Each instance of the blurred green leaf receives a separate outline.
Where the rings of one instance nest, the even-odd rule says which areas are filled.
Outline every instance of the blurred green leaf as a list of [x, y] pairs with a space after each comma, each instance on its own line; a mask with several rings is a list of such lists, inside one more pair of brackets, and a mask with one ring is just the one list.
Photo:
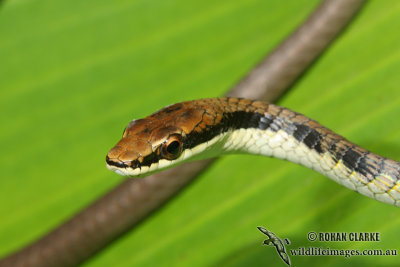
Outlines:
[[[316, 5], [317, 1], [240, 0], [236, 1], [126, 1], [7, 0], [0, 8], [0, 104], [2, 119], [0, 164], [3, 173], [0, 182], [0, 255], [4, 255], [41, 236], [120, 182], [123, 178], [105, 169], [104, 162], [105, 155], [119, 138], [125, 125], [134, 118], [140, 118], [166, 105], [184, 100], [220, 96], [298, 25]], [[398, 236], [400, 235], [398, 209], [361, 196], [306, 168], [287, 162], [255, 156], [236, 155], [223, 158], [186, 190], [136, 229], [120, 239], [85, 266], [152, 266], [157, 265], [196, 266], [200, 265], [259, 266], [283, 264], [274, 251], [261, 245], [264, 238], [255, 227], [263, 226], [292, 241], [290, 248], [315, 245], [306, 240], [308, 231], [381, 232], [381, 242], [323, 243], [318, 246], [349, 249], [399, 249]], [[400, 113], [400, 55], [399, 51], [400, 1], [371, 1], [348, 29], [285, 98], [280, 104], [310, 116], [362, 146], [384, 156], [400, 159], [400, 125], [397, 120]], [[399, 257], [291, 257], [294, 266], [325, 265], [397, 266]]]

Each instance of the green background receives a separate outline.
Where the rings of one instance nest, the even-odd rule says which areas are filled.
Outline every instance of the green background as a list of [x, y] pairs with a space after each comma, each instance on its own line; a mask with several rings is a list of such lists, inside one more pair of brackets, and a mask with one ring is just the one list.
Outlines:
[[[251, 0], [225, 1], [141, 0], [127, 1], [8, 0], [0, 8], [0, 105], [1, 111], [0, 152], [0, 257], [39, 237], [119, 183], [123, 178], [105, 168], [104, 158], [108, 150], [118, 141], [125, 126], [131, 119], [143, 117], [168, 104], [185, 100], [220, 96], [298, 25], [317, 4], [316, 0], [274, 1]], [[351, 191], [312, 171], [288, 162], [255, 156], [235, 155], [222, 158], [181, 194], [142, 224], [106, 249], [85, 266], [148, 266], [163, 265], [186, 266], [210, 265], [247, 266], [284, 265], [274, 250], [260, 245], [264, 237], [255, 227], [260, 225], [293, 242], [288, 248], [315, 246], [349, 249], [399, 249], [400, 223], [399, 209], [367, 198]], [[364, 147], [387, 157], [400, 159], [400, 49], [400, 1], [370, 1], [350, 27], [280, 103], [315, 119]], [[325, 265], [395, 266], [400, 261], [398, 257], [292, 257], [294, 266]], [[381, 242], [310, 243], [306, 238], [308, 231], [381, 232]]]

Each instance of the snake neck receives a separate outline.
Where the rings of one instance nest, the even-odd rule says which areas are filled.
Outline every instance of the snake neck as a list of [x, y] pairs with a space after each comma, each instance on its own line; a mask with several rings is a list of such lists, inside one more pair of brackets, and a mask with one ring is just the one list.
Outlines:
[[400, 163], [377, 155], [360, 147], [303, 115], [275, 105], [270, 105], [262, 110], [252, 111], [240, 110], [224, 112], [220, 124], [213, 129], [208, 130], [209, 135], [204, 135], [202, 140], [198, 141], [200, 145], [199, 150], [205, 149], [204, 157], [208, 157], [224, 153], [247, 153], [274, 157], [294, 162], [312, 169], [353, 190], [367, 196], [389, 204], [400, 205]]

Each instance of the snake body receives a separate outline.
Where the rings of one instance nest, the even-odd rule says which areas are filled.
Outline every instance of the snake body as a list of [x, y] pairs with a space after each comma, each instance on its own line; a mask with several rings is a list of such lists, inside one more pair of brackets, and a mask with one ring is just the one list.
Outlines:
[[317, 122], [303, 115], [285, 108], [259, 101], [237, 98], [213, 98], [178, 103], [164, 108], [146, 118], [132, 121], [126, 128], [122, 138], [115, 147], [111, 149], [106, 158], [108, 168], [122, 175], [129, 176], [142, 176], [174, 165], [183, 161], [212, 157], [228, 153], [248, 153], [274, 157], [291, 161], [312, 169], [351, 189], [376, 200], [393, 205], [400, 206], [400, 163], [380, 156], [360, 147], [321, 125]]

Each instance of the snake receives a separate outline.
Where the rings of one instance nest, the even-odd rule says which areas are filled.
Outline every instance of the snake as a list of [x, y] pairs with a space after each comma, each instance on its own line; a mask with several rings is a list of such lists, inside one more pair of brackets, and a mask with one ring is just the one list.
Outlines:
[[273, 157], [290, 161], [314, 170], [348, 188], [376, 200], [400, 207], [400, 162], [380, 156], [359, 146], [313, 120], [301, 114], [286, 108], [264, 102], [241, 98], [226, 97], [224, 98], [213, 98], [182, 102], [168, 106], [142, 119], [131, 121], [125, 129], [122, 138], [108, 153], [106, 157], [107, 168], [121, 175], [131, 177], [142, 177], [186, 161], [196, 160], [234, 153], [246, 153]]

